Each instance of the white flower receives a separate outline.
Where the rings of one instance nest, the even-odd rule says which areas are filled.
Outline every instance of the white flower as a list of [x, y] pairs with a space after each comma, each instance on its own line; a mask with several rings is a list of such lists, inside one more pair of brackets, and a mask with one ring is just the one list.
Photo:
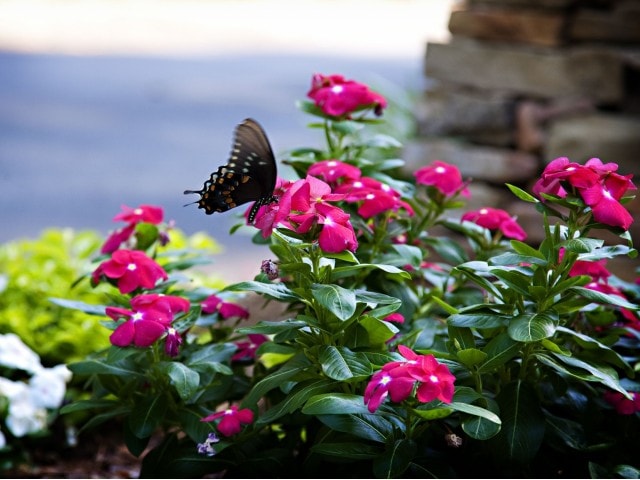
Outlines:
[[31, 373], [35, 373], [43, 368], [40, 362], [39, 356], [35, 353], [26, 345], [22, 341], [16, 334], [8, 333], [0, 336], [0, 365], [15, 369], [23, 370]]
[[0, 449], [4, 448], [6, 445], [6, 437], [5, 437], [3, 432], [0, 429]]
[[70, 380], [72, 375], [69, 369], [64, 365], [59, 365], [52, 368], [45, 368], [35, 374], [30, 380], [29, 384], [33, 404], [37, 407], [54, 409], [59, 407], [63, 401], [66, 389], [66, 382]]
[[47, 413], [46, 409], [37, 407], [33, 401], [33, 394], [30, 388], [23, 382], [14, 382], [0, 377], [0, 393], [8, 398], [9, 402], [8, 414], [6, 420], [6, 425], [13, 435], [17, 437], [21, 437], [29, 433], [34, 433], [42, 430], [47, 427]]

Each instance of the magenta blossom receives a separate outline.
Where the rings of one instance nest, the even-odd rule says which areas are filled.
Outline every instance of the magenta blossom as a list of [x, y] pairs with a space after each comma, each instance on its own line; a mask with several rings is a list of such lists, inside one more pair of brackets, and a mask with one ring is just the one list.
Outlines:
[[614, 391], [606, 391], [603, 396], [604, 400], [613, 406], [620, 415], [632, 415], [640, 411], [640, 394], [637, 392], [630, 392], [632, 399], [629, 399], [620, 392]]
[[115, 281], [117, 281], [118, 290], [123, 294], [130, 293], [138, 288], [153, 289], [159, 280], [167, 280], [168, 276], [164, 269], [142, 251], [121, 249], [113, 252], [111, 259], [102, 262], [92, 274], [92, 283], [97, 285], [103, 276]]
[[356, 111], [373, 108], [376, 115], [381, 115], [382, 111], [387, 105], [385, 98], [379, 94], [370, 90], [366, 85], [350, 80], [345, 80], [343, 76], [339, 75], [331, 75], [327, 76], [319, 74], [315, 74], [312, 79], [312, 84], [311, 88], [307, 94], [324, 113], [329, 116], [336, 117], [348, 116]]
[[226, 319], [234, 317], [238, 317], [246, 320], [249, 316], [249, 311], [237, 304], [231, 302], [227, 302], [215, 294], [212, 294], [205, 299], [201, 304], [203, 313], [208, 314], [219, 313], [222, 319]]
[[431, 164], [417, 170], [414, 174], [417, 183], [434, 187], [447, 197], [450, 197], [460, 193], [464, 196], [470, 196], [459, 170], [456, 166], [435, 159]]
[[325, 181], [327, 184], [336, 185], [342, 181], [351, 181], [358, 180], [361, 176], [361, 172], [359, 168], [349, 164], [336, 160], [330, 159], [332, 160], [325, 160], [314, 163], [307, 169], [307, 174], [318, 177]]
[[131, 310], [119, 307], [107, 307], [105, 313], [114, 320], [125, 318], [125, 322], [119, 325], [110, 336], [110, 340], [113, 345], [121, 347], [133, 345], [137, 347], [148, 347], [161, 337], [167, 330], [175, 315], [180, 312], [188, 312], [190, 305], [189, 301], [181, 297], [158, 294], [142, 294], [131, 299]]
[[433, 355], [419, 355], [403, 345], [399, 345], [398, 349], [401, 354], [409, 360], [406, 367], [408, 373], [416, 380], [420, 382], [416, 394], [416, 398], [421, 402], [427, 403], [436, 399], [449, 404], [453, 398], [455, 377], [446, 366], [438, 362]]
[[167, 333], [165, 341], [165, 352], [168, 356], [172, 357], [176, 357], [178, 355], [180, 346], [183, 342], [182, 336], [180, 334], [175, 328], [169, 327], [166, 332]]
[[[288, 214], [287, 205], [282, 203], [282, 198], [285, 193], [291, 186], [293, 182], [278, 177], [276, 181], [276, 186], [273, 194], [276, 199], [276, 201], [260, 207], [255, 217], [253, 225], [261, 231], [263, 238], [268, 238], [271, 234], [273, 229], [277, 227], [280, 220]], [[247, 218], [253, 205], [250, 205], [245, 212], [245, 218]]]
[[260, 345], [269, 340], [268, 336], [260, 334], [248, 334], [247, 336], [248, 340], [235, 342], [237, 349], [236, 353], [231, 357], [231, 361], [255, 360], [256, 352]]
[[446, 366], [438, 362], [433, 355], [421, 355], [417, 354], [407, 347], [399, 345], [398, 350], [405, 360], [390, 362], [384, 365], [381, 370], [374, 374], [365, 390], [364, 397], [364, 403], [368, 406], [368, 410], [372, 413], [377, 409], [387, 396], [397, 403], [402, 401], [409, 397], [417, 384], [416, 397], [420, 402], [426, 403], [437, 399], [450, 404], [453, 398], [455, 378]]
[[412, 207], [401, 199], [401, 194], [387, 185], [369, 177], [363, 177], [357, 180], [345, 183], [335, 189], [335, 194], [344, 194], [346, 202], [361, 202], [357, 213], [362, 217], [366, 219], [388, 211], [396, 211], [400, 208], [404, 208], [410, 216], [414, 214]]
[[570, 189], [580, 196], [586, 205], [590, 207], [595, 221], [607, 225], [619, 227], [627, 230], [633, 221], [632, 217], [620, 202], [628, 190], [637, 189], [632, 180], [633, 174], [624, 176], [617, 173], [618, 165], [614, 163], [603, 164], [599, 158], [592, 158], [582, 165], [570, 161], [565, 157], [560, 157], [549, 163], [545, 168], [540, 178], [533, 187], [533, 192], [545, 202], [544, 194], [557, 196], [564, 199]]
[[113, 217], [113, 221], [122, 221], [127, 222], [126, 226], [112, 232], [105, 242], [101, 249], [101, 253], [112, 253], [116, 250], [129, 239], [135, 230], [135, 225], [142, 222], [148, 223], [156, 225], [160, 224], [163, 220], [164, 213], [161, 207], [150, 205], [141, 205], [136, 208], [131, 208], [125, 205], [121, 206], [122, 212]]
[[488, 207], [485, 207], [478, 210], [466, 212], [462, 215], [461, 220], [473, 222], [482, 227], [492, 230], [499, 230], [506, 237], [522, 241], [526, 239], [527, 235], [520, 225], [516, 222], [515, 218], [509, 215], [505, 210]]
[[322, 227], [318, 235], [318, 242], [321, 249], [328, 253], [338, 253], [346, 250], [355, 251], [358, 247], [356, 236], [350, 221], [350, 215], [339, 208], [328, 203], [344, 200], [344, 195], [332, 193], [331, 188], [326, 182], [308, 174], [305, 179], [301, 179], [293, 183], [282, 196], [276, 222], [300, 234], [307, 234], [315, 227]]
[[217, 427], [220, 433], [228, 437], [240, 432], [242, 428], [242, 424], [246, 425], [252, 423], [254, 418], [254, 414], [252, 410], [247, 408], [238, 410], [238, 406], [234, 405], [227, 409], [212, 414], [201, 419], [202, 422], [210, 422], [219, 418], [223, 419], [218, 423]]

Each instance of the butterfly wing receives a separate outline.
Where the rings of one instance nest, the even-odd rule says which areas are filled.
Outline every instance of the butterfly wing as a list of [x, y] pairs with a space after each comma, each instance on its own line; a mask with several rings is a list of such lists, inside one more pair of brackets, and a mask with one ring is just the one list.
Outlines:
[[252, 201], [256, 202], [249, 215], [248, 222], [252, 223], [259, 207], [273, 201], [273, 193], [276, 184], [277, 172], [275, 157], [266, 134], [258, 122], [252, 119], [246, 119], [236, 127], [231, 154], [227, 164], [219, 167], [204, 184], [203, 189], [198, 191], [186, 189], [185, 194], [198, 193], [202, 197], [197, 201], [198, 207], [204, 209], [206, 214], [211, 214], [215, 212], [223, 212], [248, 202]]

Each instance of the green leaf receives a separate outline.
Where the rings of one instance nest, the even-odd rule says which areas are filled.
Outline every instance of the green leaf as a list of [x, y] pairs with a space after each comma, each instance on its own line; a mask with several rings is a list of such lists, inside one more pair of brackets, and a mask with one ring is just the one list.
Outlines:
[[179, 362], [162, 362], [158, 365], [160, 370], [164, 372], [169, 376], [171, 385], [173, 385], [182, 400], [187, 400], [197, 391], [199, 386], [200, 376], [197, 372], [191, 369]]
[[313, 379], [302, 382], [296, 385], [287, 395], [284, 400], [279, 403], [260, 416], [256, 423], [258, 425], [264, 425], [270, 423], [287, 414], [291, 413], [300, 408], [306, 403], [308, 399], [314, 396], [325, 392], [333, 387], [335, 383], [331, 380], [322, 378], [318, 379]]
[[491, 265], [502, 266], [518, 266], [521, 264], [532, 264], [545, 265], [548, 263], [546, 259], [541, 259], [539, 256], [525, 255], [511, 252], [507, 252], [491, 258]]
[[498, 425], [502, 424], [500, 417], [491, 411], [478, 406], [454, 401], [445, 405], [448, 407], [456, 411], [462, 412], [479, 417], [485, 418], [487, 420]]
[[302, 372], [309, 366], [309, 361], [301, 355], [289, 361], [278, 370], [270, 374], [255, 384], [249, 394], [243, 402], [243, 405], [255, 405], [266, 393], [275, 388], [279, 387], [284, 383], [296, 375]]
[[620, 296], [607, 294], [583, 287], [572, 287], [570, 290], [594, 302], [603, 304], [616, 306], [632, 310], [636, 310], [640, 309], [640, 306], [629, 302]]
[[365, 354], [360, 352], [354, 352], [346, 347], [325, 346], [321, 346], [318, 357], [323, 371], [329, 378], [340, 381], [355, 380], [367, 378], [372, 374], [372, 368]]
[[536, 353], [536, 357], [544, 364], [553, 368], [560, 373], [564, 375], [569, 375], [575, 378], [586, 381], [595, 381], [600, 383], [611, 389], [619, 392], [626, 396], [628, 393], [620, 384], [618, 376], [616, 372], [613, 368], [584, 361], [577, 358], [554, 353], [547, 354], [541, 353]]
[[311, 294], [317, 302], [336, 316], [339, 320], [346, 321], [355, 313], [356, 307], [356, 296], [354, 291], [346, 289], [337, 285], [315, 284], [311, 286]]
[[476, 328], [480, 329], [497, 328], [503, 327], [508, 325], [512, 318], [510, 316], [491, 313], [471, 314], [460, 313], [449, 316], [446, 323], [451, 326], [469, 328]]
[[367, 334], [367, 338], [362, 340], [361, 342], [371, 346], [382, 345], [390, 339], [399, 331], [397, 327], [394, 326], [392, 322], [388, 322], [368, 315], [360, 317], [359, 322], [359, 326], [365, 330]]
[[497, 368], [501, 366], [519, 354], [522, 343], [516, 341], [510, 338], [507, 332], [502, 332], [491, 340], [482, 350], [487, 354], [487, 360], [477, 368], [478, 373], [488, 373], [492, 372]]
[[557, 332], [569, 335], [578, 345], [587, 350], [594, 351], [594, 356], [625, 370], [629, 376], [633, 376], [633, 369], [629, 363], [621, 357], [619, 353], [595, 339], [589, 336], [561, 326], [558, 326]]
[[381, 448], [372, 445], [368, 445], [361, 442], [348, 442], [328, 443], [316, 443], [311, 447], [311, 451], [316, 454], [325, 456], [336, 457], [340, 459], [369, 460], [380, 456], [381, 452]]
[[260, 321], [253, 326], [236, 328], [236, 332], [240, 334], [263, 334], [267, 335], [272, 334], [277, 334], [288, 331], [294, 331], [308, 326], [307, 322], [299, 320], [286, 319], [288, 320], [274, 322], [270, 321]]
[[308, 415], [345, 414], [365, 414], [369, 413], [364, 401], [363, 396], [359, 395], [338, 393], [328, 393], [312, 396], [306, 403], [301, 412]]
[[53, 303], [60, 306], [71, 309], [78, 310], [91, 315], [106, 316], [105, 309], [106, 311], [106, 307], [102, 305], [87, 304], [87, 303], [80, 301], [76, 301], [60, 298], [52, 298], [52, 297], [48, 299]]
[[401, 439], [395, 441], [391, 447], [386, 450], [384, 454], [378, 457], [373, 464], [373, 470], [375, 478], [401, 478], [402, 474], [406, 471], [411, 461], [416, 456], [417, 446], [415, 441], [408, 439]]
[[162, 422], [167, 408], [167, 404], [164, 395], [153, 396], [145, 397], [135, 405], [129, 417], [128, 421], [129, 427], [134, 435], [139, 438], [144, 438], [149, 437]]
[[509, 325], [508, 330], [509, 335], [513, 340], [526, 343], [535, 342], [552, 336], [555, 332], [559, 321], [558, 316], [555, 312], [548, 311], [540, 314], [530, 313], [523, 314], [516, 316]]
[[336, 415], [319, 415], [317, 418], [330, 428], [339, 432], [347, 433], [363, 439], [372, 441], [384, 444], [389, 437], [390, 439], [396, 428], [402, 428], [402, 425], [393, 423], [387, 418], [380, 415], [366, 413], [368, 414]]
[[527, 463], [535, 458], [542, 443], [545, 431], [544, 416], [538, 403], [536, 393], [531, 386], [519, 380], [505, 385], [496, 399], [500, 408], [502, 424], [501, 431], [491, 440], [495, 448], [492, 450], [496, 458], [503, 460], [508, 460], [520, 463]]
[[603, 245], [604, 241], [600, 239], [597, 239], [582, 237], [580, 238], [570, 239], [563, 242], [561, 244], [567, 251], [576, 253], [581, 254], [589, 253], [596, 249], [598, 249]]
[[515, 270], [505, 270], [497, 268], [492, 268], [491, 271], [495, 276], [501, 280], [510, 288], [528, 298], [529, 292], [530, 278]]
[[481, 350], [474, 348], [466, 348], [468, 349], [463, 349], [456, 352], [457, 359], [468, 368], [472, 368], [472, 367], [485, 361], [487, 357], [487, 354]]
[[219, 344], [212, 344], [204, 346], [201, 346], [190, 354], [186, 363], [189, 367], [194, 367], [200, 364], [222, 363], [228, 361], [238, 348], [233, 343], [221, 343]]
[[72, 413], [77, 411], [90, 410], [96, 409], [99, 410], [107, 409], [108, 410], [117, 407], [119, 404], [119, 402], [115, 400], [92, 399], [90, 400], [77, 400], [72, 403], [65, 405], [61, 407], [60, 412], [62, 414]]
[[247, 281], [234, 284], [229, 286], [224, 289], [226, 291], [252, 291], [266, 296], [273, 299], [285, 302], [296, 302], [301, 300], [301, 298], [289, 289], [285, 284], [279, 283], [266, 283], [254, 281]]
[[508, 183], [506, 183], [507, 188], [517, 197], [521, 200], [530, 203], [540, 203], [540, 200], [518, 187]]
[[421, 418], [427, 420], [436, 420], [448, 417], [452, 414], [454, 410], [446, 405], [441, 407], [431, 408], [424, 408], [413, 409], [414, 413]]
[[139, 377], [142, 375], [137, 371], [108, 364], [98, 360], [88, 360], [70, 364], [68, 367], [75, 375], [89, 375], [96, 374], [113, 375], [125, 377], [129, 379]]
[[[516, 240], [511, 240], [510, 243], [511, 246], [515, 252], [525, 257], [530, 258], [535, 258], [540, 261], [545, 262], [539, 264], [543, 265], [547, 264], [546, 258], [542, 252], [526, 243]], [[534, 263], [540, 263], [536, 261]]]

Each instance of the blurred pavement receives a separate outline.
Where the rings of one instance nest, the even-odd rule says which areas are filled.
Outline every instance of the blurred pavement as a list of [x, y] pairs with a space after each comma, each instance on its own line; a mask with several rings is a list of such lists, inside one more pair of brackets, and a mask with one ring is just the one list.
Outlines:
[[253, 278], [261, 259], [270, 257], [268, 249], [251, 244], [252, 228], [230, 236], [228, 231], [244, 208], [208, 216], [194, 205], [182, 206], [198, 197], [182, 195], [184, 189], [199, 189], [216, 166], [227, 161], [234, 126], [248, 116], [256, 118], [266, 129], [276, 153], [292, 148], [321, 145], [318, 134], [304, 127], [310, 118], [297, 110], [294, 102], [304, 99], [313, 73], [338, 74], [367, 83], [384, 94], [398, 89], [418, 92], [422, 86], [423, 56], [427, 41], [446, 41], [451, 0], [289, 0], [285, 1], [229, 0], [0, 0], [0, 241], [36, 236], [47, 226], [108, 231], [121, 225], [110, 222], [122, 205], [157, 204], [165, 209], [166, 217], [189, 234], [202, 229], [214, 237], [225, 248], [213, 267], [229, 282]]

